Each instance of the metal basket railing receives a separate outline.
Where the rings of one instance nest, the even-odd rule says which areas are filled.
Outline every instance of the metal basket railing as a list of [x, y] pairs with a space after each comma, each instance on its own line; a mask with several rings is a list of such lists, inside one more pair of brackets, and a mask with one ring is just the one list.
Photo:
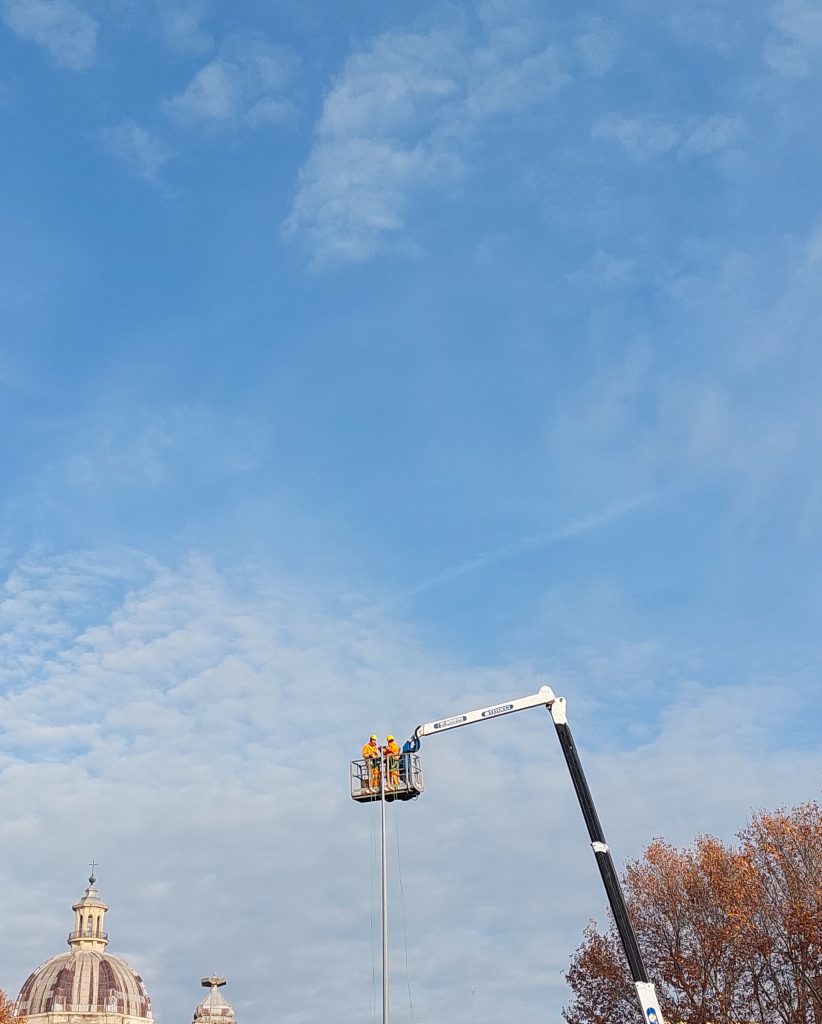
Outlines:
[[351, 797], [357, 801], [379, 799], [383, 784], [386, 798], [390, 800], [398, 798], [407, 799], [420, 795], [423, 790], [423, 775], [419, 754], [407, 752], [373, 759], [359, 759], [351, 762], [350, 771]]

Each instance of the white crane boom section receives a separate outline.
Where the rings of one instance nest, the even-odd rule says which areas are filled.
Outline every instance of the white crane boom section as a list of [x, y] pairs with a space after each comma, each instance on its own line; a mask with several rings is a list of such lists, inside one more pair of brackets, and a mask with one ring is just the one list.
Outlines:
[[550, 707], [557, 699], [552, 689], [548, 686], [543, 686], [536, 694], [475, 710], [418, 726], [414, 733], [417, 738], [427, 736], [524, 710], [540, 706]]

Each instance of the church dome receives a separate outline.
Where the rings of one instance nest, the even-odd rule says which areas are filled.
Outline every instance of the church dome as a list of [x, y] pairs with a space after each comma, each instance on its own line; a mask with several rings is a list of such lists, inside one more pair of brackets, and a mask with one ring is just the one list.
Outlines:
[[111, 954], [90, 950], [75, 949], [50, 958], [29, 976], [21, 989], [17, 1002], [17, 1013], [29, 1020], [34, 1016], [56, 1013], [101, 1013], [148, 1019], [152, 1017], [149, 997], [143, 981], [124, 960]]
[[151, 1003], [144, 982], [124, 960], [105, 951], [109, 937], [103, 929], [105, 913], [108, 908], [100, 899], [93, 874], [83, 897], [73, 907], [76, 925], [68, 937], [70, 950], [52, 957], [35, 970], [24, 983], [17, 998], [15, 1012], [32, 1024], [61, 1024], [77, 1014], [90, 1015], [84, 1019], [92, 1024], [93, 1015], [105, 1015], [110, 1022], [113, 1016], [124, 1024], [141, 1024], [152, 1021]]

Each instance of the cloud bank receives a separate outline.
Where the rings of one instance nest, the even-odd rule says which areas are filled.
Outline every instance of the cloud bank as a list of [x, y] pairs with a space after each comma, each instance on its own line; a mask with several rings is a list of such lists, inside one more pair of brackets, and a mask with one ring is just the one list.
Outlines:
[[[20, 560], [7, 574], [0, 601], [0, 635], [6, 655], [0, 677], [0, 778], [4, 807], [0, 836], [6, 856], [0, 882], [23, 891], [15, 936], [0, 939], [5, 988], [13, 991], [40, 960], [58, 951], [89, 860], [96, 858], [101, 891], [109, 904], [112, 950], [127, 956], [146, 978], [158, 1019], [184, 1019], [197, 1002], [196, 979], [216, 967], [228, 976], [237, 1018], [252, 1024], [272, 1018], [298, 1024], [327, 1015], [347, 1024], [362, 1020], [374, 996], [375, 813], [349, 801], [346, 764], [371, 730], [406, 735], [419, 721], [532, 691], [542, 681], [523, 668], [463, 669], [446, 664], [403, 627], [362, 602], [312, 598], [285, 581], [255, 571], [227, 576], [199, 558], [171, 568], [131, 551]], [[588, 917], [601, 915], [604, 899], [547, 717], [537, 712], [427, 743], [423, 751], [428, 790], [417, 804], [391, 809], [392, 945], [397, 1006], [405, 999], [407, 957], [414, 1010], [421, 1021], [438, 1012], [460, 1020], [472, 990], [478, 1023], [513, 1014], [525, 1024], [557, 1016], [565, 997], [561, 973]], [[564, 690], [595, 795], [617, 856], [634, 855], [656, 833], [684, 842], [697, 830], [732, 833], [752, 807], [807, 798], [822, 766], [818, 751], [791, 734], [796, 720], [813, 709], [813, 681], [793, 679], [781, 720], [774, 725], [769, 694], [780, 682], [761, 678], [713, 689], [685, 678], [651, 734], [626, 746], [593, 722], [621, 708], [612, 673], [601, 685], [576, 653], [566, 652], [550, 681]], [[636, 672], [640, 662], [628, 660], [620, 671]]]

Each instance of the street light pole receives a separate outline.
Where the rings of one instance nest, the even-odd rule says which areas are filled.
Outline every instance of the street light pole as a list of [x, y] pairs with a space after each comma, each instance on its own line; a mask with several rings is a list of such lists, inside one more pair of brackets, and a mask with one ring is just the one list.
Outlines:
[[382, 916], [382, 1024], [389, 1024], [389, 960], [388, 937], [388, 893], [387, 870], [386, 815], [385, 784], [386, 766], [382, 757], [380, 763], [381, 856]]

